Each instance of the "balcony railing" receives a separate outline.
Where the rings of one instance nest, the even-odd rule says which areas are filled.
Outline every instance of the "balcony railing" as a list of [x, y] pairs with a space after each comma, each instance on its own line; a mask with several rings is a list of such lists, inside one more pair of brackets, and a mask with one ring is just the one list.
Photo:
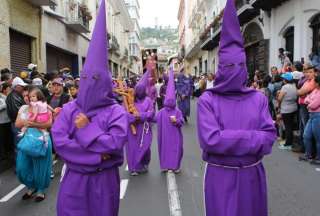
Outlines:
[[200, 40], [204, 41], [205, 40], [212, 36], [214, 34], [220, 29], [221, 25], [221, 23], [223, 15], [223, 10], [222, 10], [219, 15], [215, 17], [212, 21], [204, 30], [201, 34], [200, 36]]
[[240, 25], [242, 25], [245, 23], [246, 23], [251, 20], [255, 17], [259, 15], [260, 14], [260, 10], [256, 8], [255, 8], [251, 5], [250, 0], [236, 0], [237, 13], [239, 18]]
[[250, 0], [236, 0], [235, 2], [237, 10], [238, 10], [242, 7], [248, 4], [250, 4]]
[[270, 11], [270, 10], [279, 6], [285, 2], [289, 0], [250, 0], [250, 3], [256, 8], [258, 8], [266, 11]]
[[135, 45], [132, 44], [129, 52], [130, 56], [130, 57], [134, 57], [136, 59], [140, 59], [140, 52], [139, 48]]
[[189, 25], [189, 26], [193, 26], [196, 22], [194, 22], [198, 19], [197, 18], [201, 17], [201, 13], [199, 11], [199, 7], [201, 3], [204, 0], [196, 0], [196, 2], [194, 8], [193, 7], [191, 15], [188, 21]]
[[116, 37], [115, 36], [110, 34], [109, 45], [109, 50], [110, 52], [115, 54], [119, 56], [120, 56], [120, 46]]
[[66, 22], [67, 26], [71, 28], [73, 30], [79, 33], [86, 33], [90, 32], [89, 27], [89, 22], [92, 18], [91, 14], [85, 4], [81, 4], [76, 1], [72, 0], [68, 1], [65, 6], [66, 12], [65, 11], [66, 17]]
[[56, 2], [56, 0], [27, 0], [27, 1], [36, 6], [50, 6], [58, 4]]

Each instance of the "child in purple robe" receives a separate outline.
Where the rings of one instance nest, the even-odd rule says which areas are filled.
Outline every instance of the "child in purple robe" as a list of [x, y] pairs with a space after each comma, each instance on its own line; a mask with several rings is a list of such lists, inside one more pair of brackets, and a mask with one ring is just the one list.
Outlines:
[[138, 111], [138, 115], [135, 115], [128, 113], [128, 120], [130, 125], [133, 124], [136, 129], [136, 134], [133, 134], [132, 130], [129, 127], [128, 134], [128, 143], [126, 146], [126, 153], [129, 172], [130, 170], [132, 177], [148, 171], [148, 166], [150, 162], [151, 156], [151, 149], [150, 151], [152, 140], [152, 122], [155, 113], [153, 101], [147, 96], [147, 83], [149, 75], [149, 71], [144, 74], [144, 75], [135, 88], [135, 106]]
[[183, 154], [183, 136], [181, 128], [184, 122], [182, 113], [176, 106], [174, 75], [172, 68], [170, 70], [169, 76], [164, 103], [164, 107], [160, 110], [156, 117], [157, 121], [158, 131], [158, 146], [160, 163], [160, 167], [162, 171], [172, 170], [177, 173], [180, 172], [180, 167]]
[[234, 1], [228, 0], [224, 13], [219, 52], [219, 67], [215, 81], [215, 86], [203, 93], [198, 102], [197, 119], [197, 126], [200, 145], [203, 152], [203, 160], [207, 162], [206, 172], [204, 178], [205, 210], [207, 216], [267, 216], [267, 191], [265, 170], [262, 163], [263, 156], [271, 153], [272, 147], [276, 137], [276, 131], [268, 109], [268, 99], [260, 92], [246, 87], [247, 78], [246, 59], [241, 32]]
[[90, 44], [85, 65], [81, 75], [79, 92], [77, 98], [64, 106], [56, 120], [51, 131], [53, 136], [54, 143], [56, 151], [66, 164], [66, 169], [60, 185], [57, 203], [57, 216], [118, 216], [120, 197], [120, 180], [118, 167], [122, 165], [123, 161], [123, 149], [124, 145], [127, 141], [127, 133], [128, 125], [126, 113], [123, 107], [117, 104], [113, 97], [111, 73], [107, 70], [108, 66], [106, 19], [105, 0], [102, 1]]

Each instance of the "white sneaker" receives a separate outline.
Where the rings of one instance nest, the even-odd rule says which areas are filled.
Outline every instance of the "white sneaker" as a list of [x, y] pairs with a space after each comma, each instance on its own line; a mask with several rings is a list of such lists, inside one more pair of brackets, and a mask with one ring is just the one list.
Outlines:
[[175, 170], [174, 171], [175, 174], [178, 174], [182, 171], [179, 169]]
[[137, 172], [131, 172], [131, 174], [129, 175], [134, 176], [138, 176], [140, 174]]
[[279, 145], [278, 148], [281, 150], [291, 150], [292, 148], [292, 146]]

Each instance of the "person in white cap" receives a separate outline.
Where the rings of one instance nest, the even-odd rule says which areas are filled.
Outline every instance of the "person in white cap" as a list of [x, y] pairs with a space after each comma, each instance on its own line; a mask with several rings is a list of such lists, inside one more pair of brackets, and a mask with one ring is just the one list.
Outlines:
[[45, 97], [46, 98], [48, 98], [50, 95], [49, 90], [43, 86], [43, 82], [41, 78], [34, 78], [32, 81], [32, 85], [35, 86], [41, 90]]
[[43, 85], [43, 83], [41, 79], [42, 78], [34, 78], [32, 81], [32, 85], [34, 85], [38, 87]]
[[37, 68], [37, 65], [36, 65], [32, 63], [31, 62], [28, 66], [28, 70], [33, 71]]
[[22, 94], [24, 89], [27, 85], [20, 77], [15, 77], [12, 82], [12, 89], [11, 93], [7, 96], [6, 101], [7, 108], [7, 112], [11, 122], [12, 130], [12, 131], [14, 135], [14, 140], [15, 146], [18, 142], [18, 138], [17, 136], [19, 132], [17, 128], [15, 127], [15, 123], [18, 113], [18, 112], [21, 107], [21, 106], [25, 104]]

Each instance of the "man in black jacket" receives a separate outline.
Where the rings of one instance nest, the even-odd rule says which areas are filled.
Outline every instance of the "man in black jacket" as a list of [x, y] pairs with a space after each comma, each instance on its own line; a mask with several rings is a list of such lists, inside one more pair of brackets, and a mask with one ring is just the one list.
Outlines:
[[[63, 80], [62, 78], [56, 78], [52, 81], [52, 85], [53, 95], [49, 96], [48, 99], [48, 105], [50, 105], [54, 110], [53, 115], [54, 119], [59, 113], [59, 108], [62, 108], [64, 104], [68, 103], [70, 101], [70, 97], [68, 94], [64, 93], [64, 88], [63, 90], [64, 85]], [[54, 174], [52, 170], [51, 174], [51, 178], [54, 178]], [[53, 148], [53, 152], [55, 153], [55, 151]], [[55, 157], [56, 159], [56, 154]]]
[[19, 77], [17, 77], [13, 79], [12, 84], [12, 89], [11, 93], [7, 96], [6, 101], [7, 108], [7, 112], [11, 122], [13, 137], [14, 135], [14, 142], [15, 146], [16, 146], [19, 140], [18, 139], [18, 135], [17, 137], [19, 130], [15, 127], [15, 123], [20, 107], [25, 104], [22, 94], [24, 90], [24, 87], [28, 85]]
[[48, 99], [48, 104], [54, 109], [58, 108], [62, 108], [62, 106], [70, 101], [70, 97], [69, 95], [64, 93], [63, 88], [63, 79], [61, 78], [56, 78], [52, 81], [53, 95], [49, 96]]

